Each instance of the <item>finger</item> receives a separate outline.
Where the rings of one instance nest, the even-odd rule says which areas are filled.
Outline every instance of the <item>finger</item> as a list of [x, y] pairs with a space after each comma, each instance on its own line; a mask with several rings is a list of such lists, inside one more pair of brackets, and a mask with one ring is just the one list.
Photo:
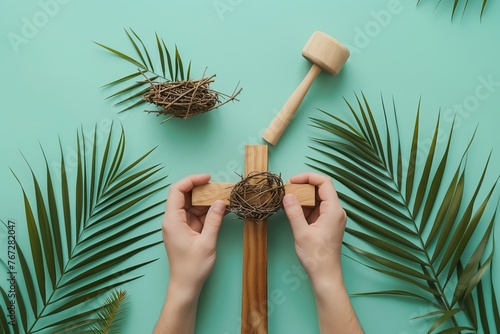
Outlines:
[[201, 233], [203, 227], [202, 218], [203, 217], [196, 216], [189, 212], [187, 212], [187, 224], [191, 229], [192, 230], [198, 233]]
[[309, 184], [314, 185], [318, 187], [318, 196], [320, 200], [325, 201], [334, 201], [339, 202], [338, 198], [337, 193], [330, 178], [326, 176], [314, 173], [303, 173], [290, 178], [291, 183], [305, 184]]
[[206, 216], [201, 234], [206, 238], [212, 243], [215, 244], [225, 211], [226, 206], [224, 202], [220, 200], [216, 200], [212, 205], [208, 211]]
[[201, 219], [203, 219], [206, 214], [208, 211], [209, 207], [207, 206], [194, 206], [187, 208], [186, 211], [190, 214]]
[[286, 214], [290, 222], [294, 236], [295, 240], [300, 235], [305, 228], [307, 228], [308, 224], [304, 216], [304, 213], [301, 206], [296, 197], [292, 194], [286, 194], [283, 199], [283, 206]]
[[190, 191], [196, 186], [208, 183], [210, 179], [210, 174], [194, 174], [183, 179], [177, 183], [178, 187], [178, 189], [182, 192], [186, 193]]
[[[186, 194], [190, 192], [195, 186], [205, 184], [210, 180], [210, 174], [197, 174], [190, 176], [186, 177], [171, 186], [168, 197], [167, 206], [167, 210], [173, 210], [184, 209], [186, 205]], [[190, 205], [190, 199], [189, 201], [189, 207]]]

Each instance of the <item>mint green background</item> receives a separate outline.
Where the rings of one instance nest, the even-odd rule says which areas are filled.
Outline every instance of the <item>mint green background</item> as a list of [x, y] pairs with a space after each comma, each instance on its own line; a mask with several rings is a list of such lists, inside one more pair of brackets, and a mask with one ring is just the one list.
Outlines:
[[[16, 50], [9, 41], [9, 33], [21, 34], [24, 18], [30, 20], [43, 9], [37, 1], [0, 0], [0, 132], [2, 140], [0, 155], [0, 219], [17, 221], [21, 243], [28, 241], [23, 233], [23, 207], [20, 189], [9, 167], [29, 186], [30, 173], [20, 153], [24, 154], [36, 172], [44, 172], [39, 144], [43, 145], [49, 161], [58, 161], [58, 135], [66, 152], [73, 146], [78, 126], [90, 132], [95, 124], [105, 133], [111, 121], [121, 122], [126, 130], [129, 160], [158, 145], [148, 163], [163, 163], [170, 183], [192, 173], [210, 172], [215, 180], [238, 180], [234, 173], [243, 170], [243, 145], [264, 143], [259, 136], [310, 67], [299, 52], [313, 31], [322, 30], [351, 47], [352, 55], [340, 76], [334, 77], [323, 74], [319, 76], [278, 146], [270, 149], [270, 170], [281, 173], [284, 178], [308, 170], [305, 155], [312, 155], [309, 137], [319, 134], [309, 124], [308, 116], [320, 117], [319, 107], [345, 118], [349, 113], [341, 97], [353, 101], [353, 93], [363, 91], [371, 103], [378, 106], [381, 92], [389, 102], [394, 96], [403, 135], [411, 130], [418, 101], [422, 97], [422, 143], [430, 139], [439, 108], [442, 112], [442, 129], [449, 129], [454, 114], [453, 106], [470, 100], [480, 85], [479, 76], [500, 83], [500, 2], [491, 0], [481, 23], [478, 14], [481, 7], [473, 0], [463, 19], [450, 20], [450, 6], [444, 3], [434, 12], [435, 1], [425, 1], [417, 8], [414, 1], [276, 1], [220, 0], [231, 9], [218, 14], [214, 1], [64, 1], [43, 27]], [[171, 45], [177, 44], [184, 58], [193, 60], [193, 77], [200, 76], [207, 66], [207, 74], [218, 74], [212, 88], [230, 93], [239, 80], [243, 89], [239, 101], [187, 121], [173, 120], [163, 124], [155, 116], [143, 114], [140, 109], [120, 114], [112, 102], [104, 99], [109, 92], [98, 88], [103, 84], [131, 71], [131, 67], [92, 43], [96, 41], [131, 52], [122, 29], [130, 26], [153, 48], [155, 31]], [[294, 252], [292, 234], [281, 212], [269, 220], [269, 294], [281, 293], [270, 308], [269, 333], [314, 333], [318, 331], [314, 300], [308, 279], [291, 270], [299, 265]], [[217, 263], [201, 295], [197, 323], [197, 333], [231, 334], [239, 332], [242, 248], [242, 224], [227, 217], [220, 232]], [[492, 185], [500, 169], [500, 144], [498, 138], [500, 91], [498, 84], [491, 93], [469, 112], [456, 114], [456, 136], [452, 150], [455, 162], [477, 125], [478, 131], [468, 159], [469, 185], [477, 181], [489, 151], [493, 152], [485, 184]], [[159, 257], [158, 261], [142, 270], [144, 277], [126, 286], [132, 301], [125, 333], [146, 333], [152, 330], [163, 302], [168, 276], [168, 265], [163, 247], [159, 246], [137, 257], [136, 261]], [[429, 323], [409, 319], [429, 310], [426, 305], [402, 298], [353, 298], [353, 304], [366, 333], [424, 333]], [[351, 293], [394, 287], [394, 283], [345, 258], [344, 271], [347, 287]], [[394, 5], [397, 10], [382, 25], [376, 21], [375, 14]], [[497, 251], [494, 271], [497, 278], [500, 265]], [[368, 31], [372, 37], [361, 37], [360, 31]], [[402, 141], [408, 144], [411, 139], [406, 136]], [[2, 229], [1, 245], [6, 241]]]

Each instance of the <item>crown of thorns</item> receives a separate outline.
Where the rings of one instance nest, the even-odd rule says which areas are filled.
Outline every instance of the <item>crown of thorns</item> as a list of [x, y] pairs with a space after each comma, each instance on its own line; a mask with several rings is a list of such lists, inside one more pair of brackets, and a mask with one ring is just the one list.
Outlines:
[[243, 219], [258, 220], [265, 219], [277, 212], [281, 207], [283, 198], [285, 194], [284, 185], [283, 181], [280, 176], [269, 172], [252, 172], [235, 185], [230, 193], [228, 210], [234, 213]]

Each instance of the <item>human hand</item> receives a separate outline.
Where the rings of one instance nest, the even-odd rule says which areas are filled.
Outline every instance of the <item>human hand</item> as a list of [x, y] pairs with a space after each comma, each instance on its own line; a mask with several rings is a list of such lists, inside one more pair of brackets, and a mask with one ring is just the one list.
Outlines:
[[204, 207], [192, 207], [191, 202], [191, 191], [195, 186], [208, 183], [210, 174], [200, 174], [187, 177], [172, 185], [170, 189], [162, 226], [163, 232], [163, 238], [169, 260], [170, 276], [169, 286], [196, 294], [200, 291], [206, 279], [214, 266], [216, 255], [216, 241], [225, 210], [225, 203], [221, 201], [215, 201], [210, 208]]
[[341, 277], [341, 270], [340, 259], [342, 240], [346, 223], [346, 214], [340, 203], [335, 189], [330, 178], [315, 173], [304, 173], [291, 178], [289, 182], [299, 184], [311, 184], [317, 186], [316, 203], [315, 208], [302, 208], [294, 195], [290, 194], [285, 195], [283, 202], [284, 209], [291, 225], [295, 241], [295, 248], [299, 260], [311, 279], [313, 286], [324, 280], [330, 280], [335, 277]]

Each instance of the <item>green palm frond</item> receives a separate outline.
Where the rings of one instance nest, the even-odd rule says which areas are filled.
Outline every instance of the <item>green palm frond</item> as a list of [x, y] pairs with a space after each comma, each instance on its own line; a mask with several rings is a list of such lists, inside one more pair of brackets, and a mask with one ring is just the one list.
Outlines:
[[[453, 18], [457, 12], [458, 11], [462, 8], [462, 16], [464, 15], [466, 11], [469, 7], [469, 0], [454, 0], [449, 3], [452, 6], [451, 11], [451, 16], [452, 20]], [[481, 5], [480, 14], [479, 14], [481, 19], [484, 13], [488, 0], [479, 0], [473, 2]], [[436, 6], [436, 7], [440, 5], [442, 0], [438, 0]], [[417, 0], [417, 5], [421, 3], [423, 1], [421, 0]]]
[[[499, 314], [492, 284], [492, 297], [486, 296], [481, 283], [492, 262], [494, 247], [488, 247], [492, 235], [498, 204], [493, 195], [499, 175], [491, 185], [484, 184], [489, 158], [470, 196], [465, 190], [467, 153], [474, 137], [469, 142], [456, 166], [450, 166], [449, 158], [453, 135], [453, 125], [447, 134], [443, 134], [438, 117], [427, 154], [423, 154], [420, 145], [420, 102], [418, 108], [410, 146], [407, 155], [401, 142], [394, 100], [392, 106], [394, 116], [389, 118], [383, 98], [380, 113], [385, 118], [381, 127], [376, 121], [370, 105], [363, 94], [356, 97], [355, 107], [345, 100], [353, 118], [353, 125], [332, 114], [323, 111], [324, 119], [312, 118], [313, 126], [321, 130], [323, 138], [313, 138], [313, 149], [321, 158], [311, 157], [308, 165], [330, 176], [345, 187], [346, 191], [339, 191], [339, 196], [351, 221], [355, 224], [346, 228], [346, 232], [353, 237], [353, 242], [344, 242], [345, 247], [353, 254], [347, 256], [374, 270], [403, 282], [405, 289], [398, 288], [392, 290], [363, 293], [356, 295], [390, 295], [416, 299], [434, 306], [436, 310], [422, 316], [435, 320], [428, 333], [445, 328], [448, 333], [464, 330], [479, 332], [498, 324]], [[438, 148], [438, 138], [448, 138], [443, 149]], [[463, 313], [466, 319], [465, 324], [459, 323]], [[480, 195], [484, 187], [487, 194]], [[450, 181], [444, 175], [451, 176]]]
[[[163, 177], [159, 173], [162, 168], [158, 165], [144, 167], [145, 160], [153, 149], [130, 163], [125, 156], [125, 135], [122, 127], [119, 139], [115, 138], [111, 129], [102, 148], [97, 145], [103, 134], [96, 127], [93, 136], [85, 136], [83, 129], [77, 132], [73, 161], [69, 164], [70, 155], [64, 153], [60, 143], [59, 180], [56, 180], [44, 152], [45, 176], [40, 178], [31, 169], [33, 190], [20, 183], [23, 196], [29, 243], [29, 252], [16, 243], [18, 278], [15, 299], [17, 310], [16, 314], [18, 326], [5, 326], [5, 319], [0, 315], [0, 324], [5, 333], [73, 332], [77, 329], [85, 328], [95, 323], [91, 315], [100, 310], [100, 306], [92, 307], [97, 298], [126, 283], [138, 279], [142, 275], [132, 274], [138, 269], [158, 259], [135, 262], [134, 255], [162, 243], [155, 237], [160, 230], [150, 224], [163, 213], [161, 209], [164, 199], [151, 204], [145, 204], [145, 200], [166, 188]], [[10, 299], [1, 287], [0, 305], [9, 305]]]
[[163, 39], [155, 34], [156, 44], [155, 48], [158, 55], [161, 70], [154, 67], [152, 57], [145, 44], [133, 29], [124, 29], [130, 43], [135, 52], [135, 56], [131, 56], [103, 44], [95, 42], [98, 45], [114, 54], [125, 61], [133, 65], [136, 69], [135, 71], [104, 85], [103, 87], [125, 86], [106, 98], [117, 98], [118, 100], [114, 105], [130, 104], [120, 111], [123, 112], [148, 102], [139, 98], [150, 89], [150, 83], [158, 80], [165, 81], [181, 81], [190, 79], [191, 71], [191, 61], [186, 68], [177, 45], [172, 55]]

